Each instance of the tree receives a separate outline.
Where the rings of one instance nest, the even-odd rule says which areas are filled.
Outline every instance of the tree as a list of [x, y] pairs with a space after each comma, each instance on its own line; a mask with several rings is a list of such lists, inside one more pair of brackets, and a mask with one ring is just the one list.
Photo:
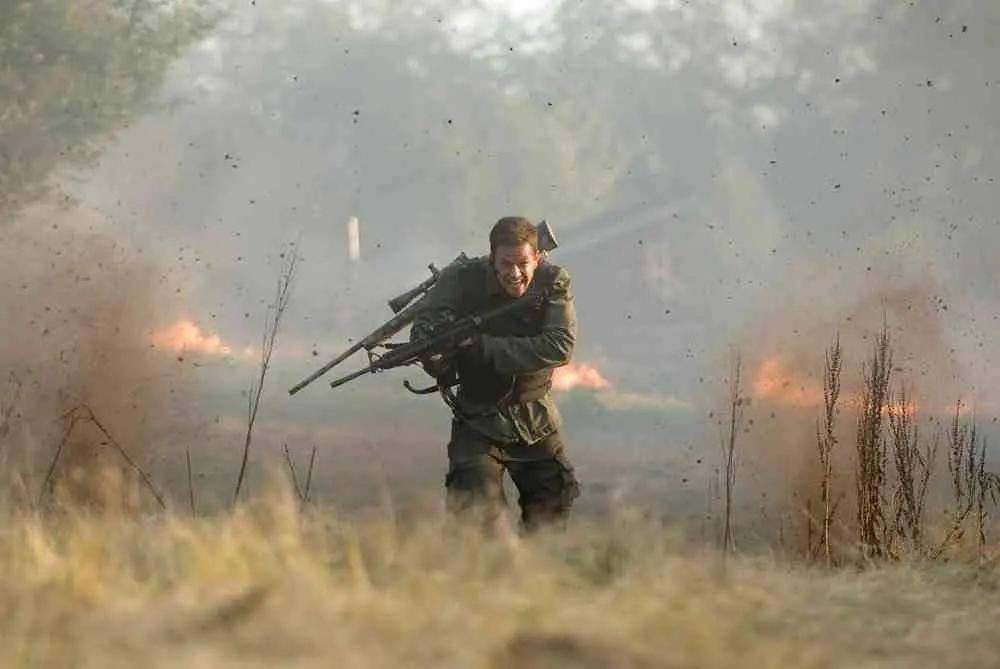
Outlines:
[[33, 0], [29, 2], [10, 1], [0, 4], [0, 216], [8, 216], [47, 191], [46, 177], [63, 161], [80, 164], [93, 159], [97, 152], [95, 139], [117, 128], [151, 103], [170, 61], [211, 26], [219, 12], [208, 8], [207, 0]]

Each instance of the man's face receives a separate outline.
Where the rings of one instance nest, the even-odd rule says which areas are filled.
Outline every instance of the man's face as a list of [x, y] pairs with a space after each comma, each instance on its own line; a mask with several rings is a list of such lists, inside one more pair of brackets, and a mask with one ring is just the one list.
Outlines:
[[525, 294], [532, 280], [540, 259], [540, 253], [532, 247], [529, 243], [525, 242], [518, 246], [512, 245], [501, 245], [495, 249], [492, 258], [492, 264], [499, 282], [505, 293], [511, 297], [520, 297]]

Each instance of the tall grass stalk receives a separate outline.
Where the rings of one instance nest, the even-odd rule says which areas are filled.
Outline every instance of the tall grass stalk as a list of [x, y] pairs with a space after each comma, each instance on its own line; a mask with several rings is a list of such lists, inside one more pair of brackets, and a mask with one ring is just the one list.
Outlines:
[[737, 437], [742, 425], [745, 402], [741, 394], [741, 382], [742, 364], [740, 354], [737, 352], [733, 360], [728, 387], [728, 400], [729, 420], [728, 431], [722, 442], [722, 451], [724, 482], [724, 499], [722, 545], [724, 556], [735, 550], [735, 533], [733, 513], [733, 501], [736, 482], [737, 464], [736, 453]]
[[[817, 552], [822, 551], [825, 562], [828, 567], [832, 565], [833, 557], [831, 550], [831, 530], [840, 498], [834, 503], [832, 494], [833, 476], [833, 453], [838, 441], [836, 433], [836, 421], [841, 385], [842, 351], [839, 334], [826, 352], [823, 379], [824, 412], [821, 423], [817, 422], [817, 441], [820, 470], [820, 501], [822, 513], [822, 522]], [[810, 514], [809, 522], [811, 529], [812, 519]]]

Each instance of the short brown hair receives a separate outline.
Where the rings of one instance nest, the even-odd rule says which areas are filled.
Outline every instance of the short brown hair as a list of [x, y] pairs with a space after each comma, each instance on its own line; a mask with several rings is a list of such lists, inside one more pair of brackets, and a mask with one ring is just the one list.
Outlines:
[[489, 237], [491, 254], [500, 246], [519, 246], [527, 242], [534, 251], [538, 251], [538, 235], [537, 228], [525, 217], [512, 216], [499, 219], [492, 229]]

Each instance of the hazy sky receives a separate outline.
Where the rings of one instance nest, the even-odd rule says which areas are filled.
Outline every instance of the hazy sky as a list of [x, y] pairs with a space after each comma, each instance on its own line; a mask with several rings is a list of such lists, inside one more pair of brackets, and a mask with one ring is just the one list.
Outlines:
[[[459, 251], [483, 252], [487, 228], [498, 216], [514, 212], [552, 221], [566, 249], [555, 257], [573, 271], [585, 326], [581, 357], [600, 359], [621, 384], [667, 383], [680, 393], [693, 377], [682, 357], [689, 347], [700, 356], [731, 340], [763, 302], [793, 299], [808, 274], [834, 316], [915, 276], [928, 279], [969, 321], [991, 318], [996, 262], [990, 252], [997, 233], [996, 83], [996, 11], [983, 3], [924, 4], [860, 2], [822, 6], [790, 2], [589, 4], [579, 9], [555, 3], [290, 3], [235, 6], [216, 31], [173, 66], [163, 97], [169, 107], [117, 133], [98, 168], [82, 179], [86, 203], [163, 245], [163, 261], [191, 293], [190, 316], [232, 342], [256, 341], [256, 327], [244, 328], [244, 311], [270, 297], [274, 271], [263, 262], [282, 242], [302, 236], [307, 256], [285, 338], [326, 354], [386, 314], [382, 300], [423, 276], [427, 262], [445, 263]], [[346, 217], [361, 217], [363, 258], [355, 266], [346, 261]], [[654, 342], [674, 383], [635, 363]], [[201, 265], [176, 259], [174, 246], [202, 255]], [[975, 328], [953, 332], [959, 347]]]

